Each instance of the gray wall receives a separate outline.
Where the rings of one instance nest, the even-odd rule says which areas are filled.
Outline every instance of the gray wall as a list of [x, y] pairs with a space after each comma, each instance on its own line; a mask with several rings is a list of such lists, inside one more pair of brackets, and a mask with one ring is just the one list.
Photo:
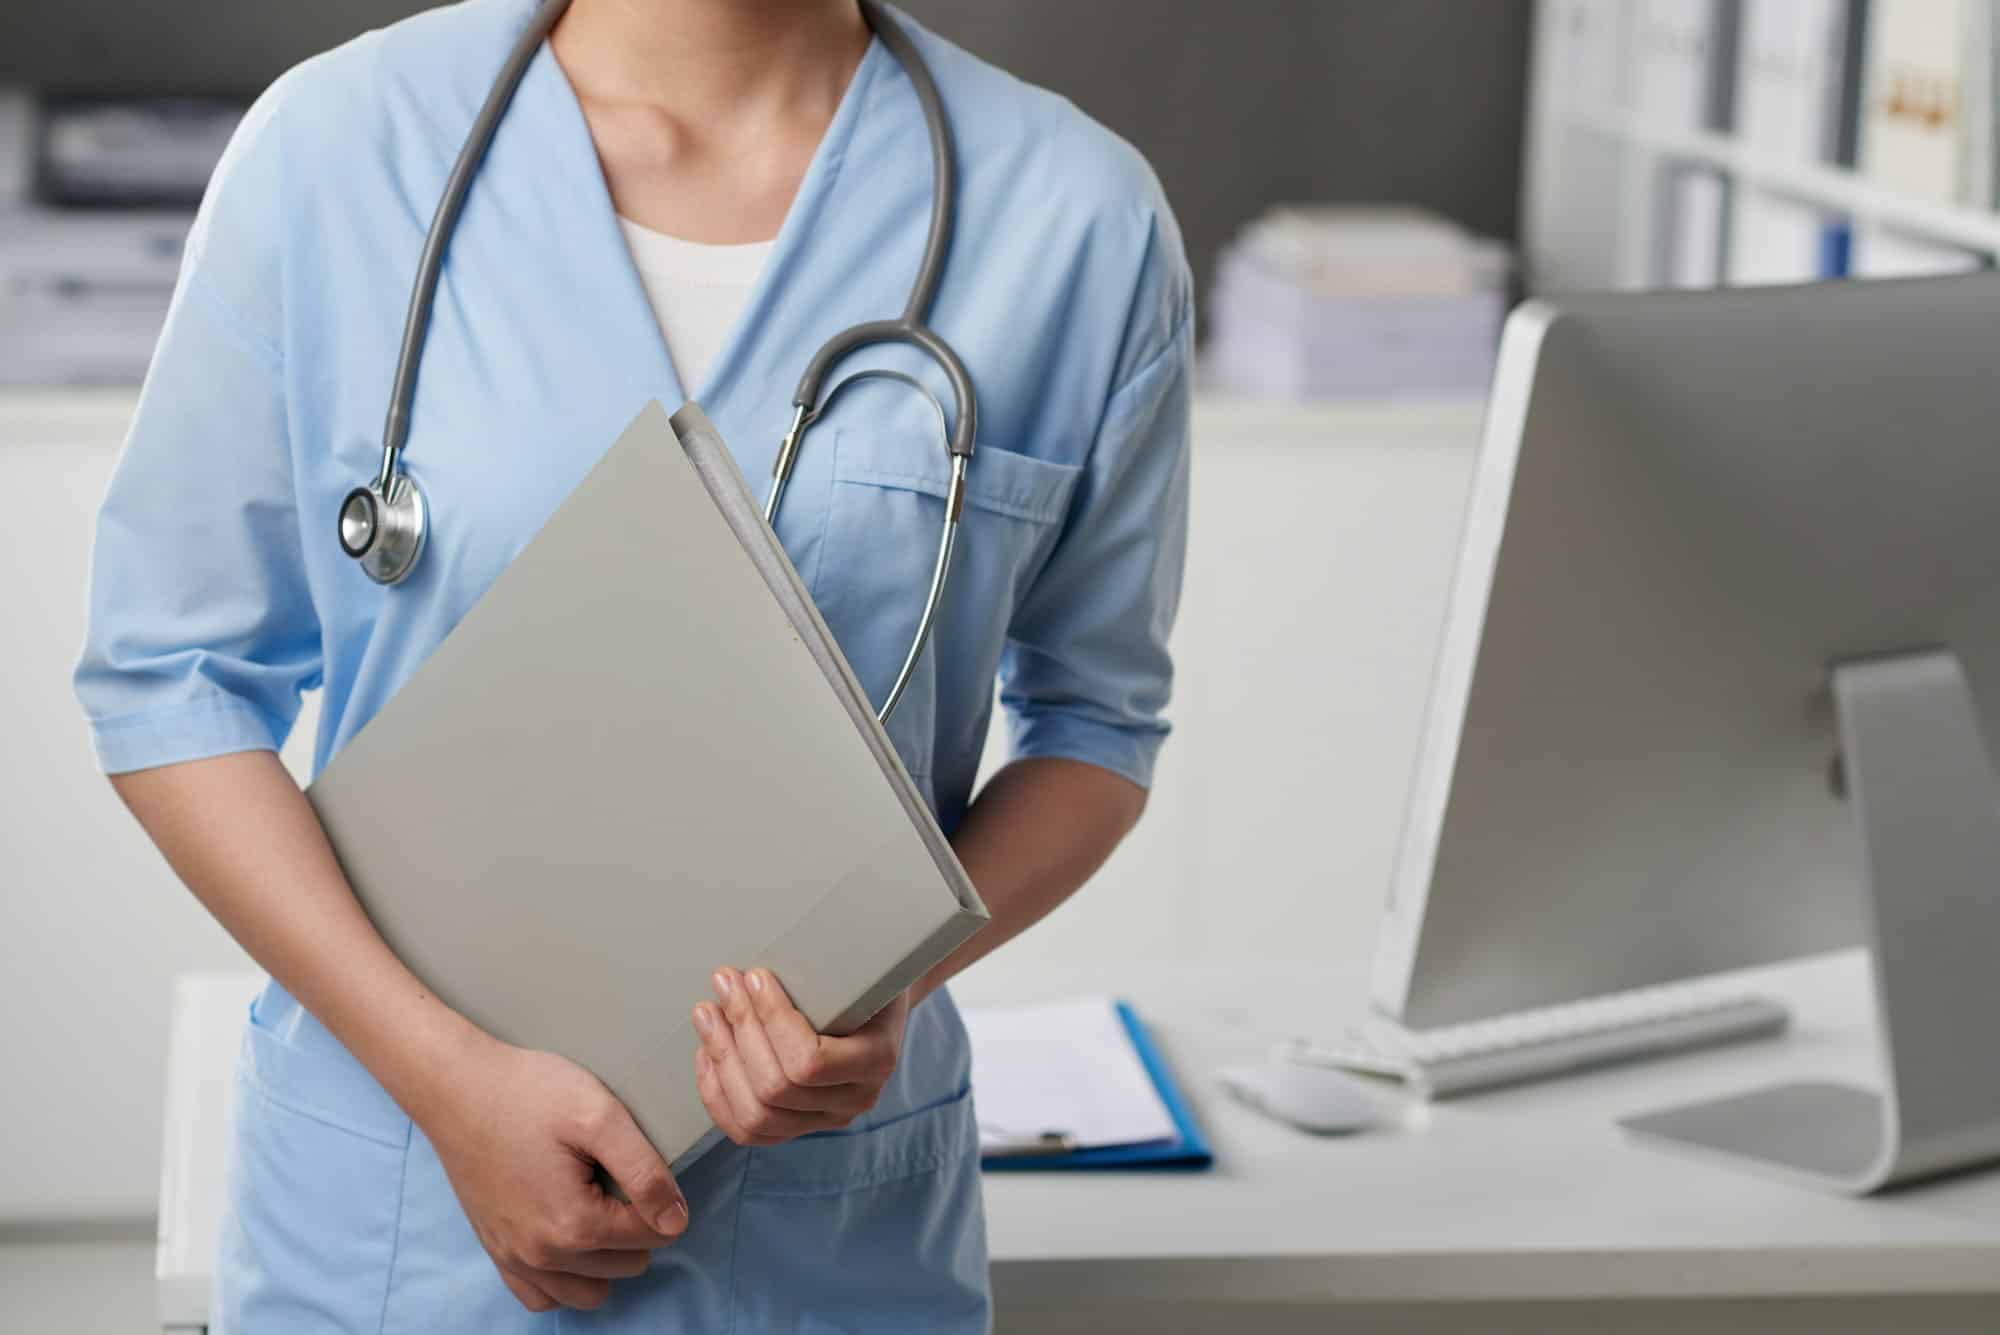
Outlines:
[[1279, 201], [1410, 202], [1434, 208], [1487, 235], [1517, 239], [1530, 0], [899, 0], [910, 13], [949, 37], [1029, 80], [1056, 89], [1138, 146], [1158, 171], [1182, 224], [1203, 288], [1215, 250], [1244, 219]]
[[[1516, 232], [1530, 0], [903, 0], [917, 18], [1025, 78], [1057, 89], [1138, 145], [1160, 172], [1203, 280], [1215, 250], [1240, 220], [1279, 200], [1408, 201], [1434, 207], [1485, 233], [1512, 239]], [[0, 1], [0, 79], [40, 79], [73, 89], [254, 91], [286, 65], [351, 33], [419, 7], [413, 0], [126, 0]]]

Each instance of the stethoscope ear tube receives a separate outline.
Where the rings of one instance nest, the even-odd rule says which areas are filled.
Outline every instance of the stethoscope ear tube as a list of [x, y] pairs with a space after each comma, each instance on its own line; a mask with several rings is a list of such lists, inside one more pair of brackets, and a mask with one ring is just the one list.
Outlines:
[[407, 435], [410, 411], [444, 257], [472, 183], [510, 102], [550, 31], [569, 6], [570, 0], [544, 0], [516, 41], [480, 109], [450, 171], [436, 211], [426, 235], [407, 311], [384, 431], [384, 459], [378, 482], [386, 492]]
[[946, 503], [946, 515], [922, 614], [904, 662], [877, 715], [878, 721], [885, 724], [900, 702], [914, 675], [916, 666], [930, 639], [948, 582], [962, 508], [967, 461], [963, 456], [954, 456]]
[[[867, 368], [844, 377], [828, 390], [818, 410], [823, 414], [849, 385], [872, 379], [895, 381], [915, 390], [930, 404], [950, 459], [950, 479], [945, 500], [945, 518], [922, 612], [904, 661], [876, 717], [885, 724], [904, 695], [933, 630], [946, 588], [960, 521], [969, 457], [950, 450], [949, 424], [943, 405], [928, 387], [912, 375], [889, 368]], [[796, 409], [792, 427], [780, 447], [764, 509], [765, 522], [773, 523], [797, 456], [803, 433], [819, 415]]]
[[[794, 418], [777, 451], [765, 507], [766, 522], [774, 522], [806, 433], [848, 385], [869, 378], [894, 379], [920, 391], [934, 408], [951, 468], [944, 521], [923, 610], [904, 661], [877, 715], [884, 724], [900, 703], [931, 636], [947, 588], [963, 504], [966, 475], [978, 432], [977, 402], [971, 376], [953, 349], [926, 324], [950, 244], [957, 186], [948, 121], [936, 85], [913, 42], [873, 0], [860, 0], [865, 20], [906, 71], [924, 114], [930, 142], [933, 171], [932, 207], [925, 249], [904, 311], [899, 318], [861, 323], [836, 333], [819, 348], [806, 367], [793, 397]], [[953, 396], [955, 412], [948, 417], [936, 396], [921, 381], [902, 371], [871, 369], [857, 372], [824, 389], [827, 377], [842, 360], [865, 347], [895, 342], [914, 348], [941, 369]]]
[[976, 397], [970, 375], [952, 348], [932, 330], [905, 318], [862, 323], [838, 332], [819, 348], [803, 373], [793, 396], [794, 407], [806, 409], [808, 423], [826, 410], [832, 393], [822, 400], [820, 391], [828, 374], [842, 360], [865, 347], [897, 342], [913, 347], [933, 361], [943, 373], [951, 389], [955, 406], [946, 446], [955, 457], [972, 457], [978, 424]]
[[764, 517], [767, 523], [773, 523], [796, 462], [805, 432], [821, 416], [828, 411], [841, 393], [852, 384], [873, 379], [887, 380], [901, 383], [921, 395], [931, 406], [937, 422], [940, 438], [954, 457], [963, 457], [951, 448], [950, 424], [941, 402], [923, 382], [910, 374], [889, 368], [869, 368], [848, 375], [828, 390], [818, 407], [809, 411], [805, 406], [796, 406], [791, 426], [781, 443], [773, 467], [772, 482], [766, 498]]

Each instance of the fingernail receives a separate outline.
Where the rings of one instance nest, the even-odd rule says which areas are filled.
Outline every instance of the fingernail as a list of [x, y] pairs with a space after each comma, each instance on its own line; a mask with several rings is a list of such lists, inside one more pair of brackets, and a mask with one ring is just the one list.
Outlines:
[[764, 984], [761, 970], [754, 971], [747, 975], [747, 985], [752, 993], [761, 993]]
[[732, 984], [727, 972], [723, 970], [717, 970], [712, 977], [712, 983], [718, 995], [726, 998], [731, 992]]
[[689, 1220], [689, 1210], [684, 1200], [677, 1200], [661, 1212], [656, 1225], [663, 1233], [676, 1233], [684, 1229]]
[[713, 1020], [706, 1005], [702, 1005], [695, 1008], [693, 1014], [693, 1021], [699, 1033], [706, 1037], [710, 1034], [713, 1024]]

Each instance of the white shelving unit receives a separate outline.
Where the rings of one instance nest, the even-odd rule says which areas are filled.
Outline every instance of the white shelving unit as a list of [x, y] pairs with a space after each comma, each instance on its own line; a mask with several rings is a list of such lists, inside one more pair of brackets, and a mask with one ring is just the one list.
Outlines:
[[[1735, 198], [1748, 189], [1787, 198], [1850, 220], [1857, 238], [1874, 228], [1918, 240], [1949, 244], [1991, 259], [2000, 255], [2000, 212], [1942, 203], [1904, 193], [1849, 168], [1781, 157], [1744, 145], [1729, 134], [1659, 125], [1605, 95], [1606, 84], [1616, 89], [1617, 74], [1585, 79], [1565, 64], [1560, 4], [1538, 0], [1531, 63], [1523, 206], [1524, 251], [1530, 288], [1537, 291], [1643, 287], [1657, 283], [1665, 244], [1667, 174], [1676, 166], [1712, 169], [1725, 177]], [[1609, 14], [1631, 0], [1589, 0]]]

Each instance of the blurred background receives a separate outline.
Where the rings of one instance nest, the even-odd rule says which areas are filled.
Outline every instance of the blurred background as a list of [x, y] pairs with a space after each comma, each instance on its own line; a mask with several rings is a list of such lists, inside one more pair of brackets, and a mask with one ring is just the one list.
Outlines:
[[[1527, 0], [1401, 0], [1393, 5], [1266, 0], [1224, 6], [1193, 0], [1119, 0], [1079, 5], [1056, 0], [917, 0], [906, 8], [922, 22], [1028, 80], [1058, 90], [1138, 146], [1155, 166], [1176, 206], [1193, 262], [1205, 285], [1226, 242], [1244, 221], [1275, 201], [1401, 201], [1434, 209], [1476, 231], [1512, 241], [1518, 221], [1523, 96], [1531, 11]], [[176, 234], [241, 106], [291, 63], [425, 6], [408, 0], [183, 0], [137, 7], [121, 0], [81, 0], [61, 6], [12, 6], [0, 24], [0, 230], [8, 335], [39, 318], [44, 328], [22, 356], [0, 358], [0, 383], [92, 383], [137, 379], [148, 348], [140, 313], [163, 306], [174, 268]], [[52, 346], [50, 320], [75, 333]]]
[[[1385, 888], [1498, 333], [1508, 304], [1533, 291], [1795, 282], [1989, 268], [2000, 249], [1995, 120], [2000, 23], [1987, 0], [906, 0], [911, 15], [1000, 65], [1058, 90], [1135, 143], [1156, 166], [1185, 230], [1202, 297], [1196, 524], [1177, 654], [1176, 724], [1147, 821], [1088, 891], [989, 967], [1096, 958], [1365, 960]], [[0, 1137], [16, 1154], [0, 1178], [0, 1329], [148, 1329], [170, 981], [189, 970], [243, 970], [246, 961], [178, 886], [98, 777], [66, 678], [81, 634], [90, 527], [173, 283], [182, 237], [213, 163], [246, 101], [297, 59], [420, 7], [405, 0], [72, 0], [0, 8], [0, 453], [16, 490], [0, 577], [0, 866], [8, 920], [0, 939]]]

